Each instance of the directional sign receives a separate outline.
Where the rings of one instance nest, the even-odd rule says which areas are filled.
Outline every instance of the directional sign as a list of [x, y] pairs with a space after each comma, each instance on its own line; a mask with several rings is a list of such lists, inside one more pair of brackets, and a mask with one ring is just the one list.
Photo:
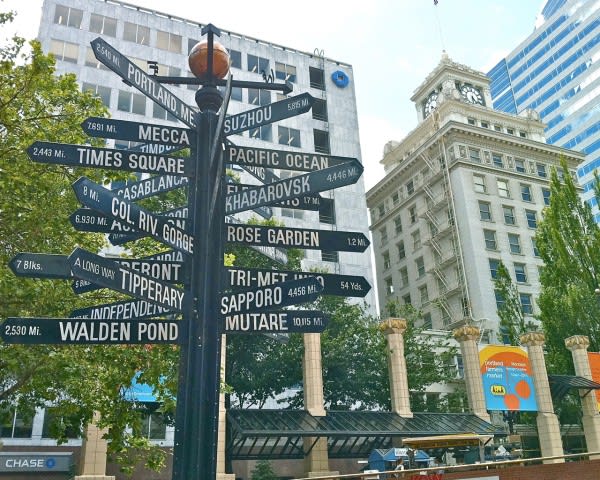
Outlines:
[[[238, 183], [234, 183], [231, 177], [227, 177], [227, 182], [225, 185], [225, 194], [233, 193], [241, 189], [246, 188], [252, 188], [252, 186], [246, 186]], [[263, 207], [258, 207], [257, 209], [253, 210], [264, 218], [269, 219], [271, 218], [273, 213], [270, 207], [265, 206]]]
[[119, 170], [160, 174], [167, 174], [193, 176], [193, 163], [188, 159], [181, 157], [174, 157], [167, 154], [153, 154], [124, 150], [92, 147], [87, 145], [66, 144], [36, 141], [27, 150], [29, 157], [35, 162], [75, 166], [90, 168], [114, 169]]
[[231, 288], [233, 290], [244, 288], [255, 288], [310, 276], [316, 278], [323, 286], [322, 295], [329, 295], [353, 297], [364, 297], [370, 291], [371, 286], [364, 277], [347, 275], [316, 272], [290, 271], [283, 270], [261, 269], [253, 269], [234, 267], [228, 267], [223, 278], [223, 289]]
[[194, 119], [195, 111], [177, 97], [165, 87], [156, 81], [100, 37], [99, 37], [90, 42], [96, 59], [120, 76], [127, 83], [136, 88], [173, 115], [191, 128], [195, 127]]
[[70, 318], [21, 318], [9, 317], [0, 325], [0, 337], [7, 344], [167, 344], [178, 343], [180, 322], [167, 320], [128, 320], [102, 319], [89, 320]]
[[225, 316], [224, 321], [224, 333], [230, 334], [249, 333], [320, 333], [325, 329], [330, 319], [320, 311], [314, 311], [290, 310], [288, 311], [275, 311], [243, 313], [237, 313]]
[[242, 291], [229, 294], [224, 294], [221, 298], [221, 307], [220, 311], [223, 316], [253, 311], [254, 312], [258, 311], [273, 310], [280, 307], [298, 304], [313, 301], [317, 298], [323, 288], [316, 278], [303, 278], [305, 279], [294, 280], [260, 288], [249, 289]]
[[[165, 219], [170, 222], [178, 228], [182, 230], [186, 230], [186, 220], [188, 216], [188, 206], [184, 207], [181, 207], [158, 214], [157, 216]], [[141, 232], [134, 229], [132, 233], [110, 233], [108, 238], [112, 245], [120, 245], [149, 236], [149, 234], [145, 232]], [[118, 231], [116, 228], [111, 231], [115, 232]]]
[[225, 136], [235, 134], [298, 115], [309, 111], [315, 99], [308, 93], [304, 93], [299, 95], [287, 98], [283, 100], [230, 116], [225, 119], [223, 132]]
[[[270, 204], [271, 207], [275, 207], [307, 210], [312, 211], [319, 211], [321, 203], [321, 197], [318, 195], [308, 195], [281, 202], [278, 202]], [[226, 183], [226, 195], [227, 195], [244, 190], [256, 188], [256, 185], [232, 183]], [[262, 206], [253, 210], [260, 213], [260, 209], [271, 208]]]
[[133, 227], [138, 230], [149, 233], [152, 237], [176, 249], [193, 255], [193, 237], [182, 229], [174, 225], [171, 220], [164, 217], [159, 217], [135, 204], [117, 196], [108, 190], [86, 178], [82, 177], [73, 183], [73, 188], [79, 201], [86, 206], [111, 217], [120, 222]]
[[69, 264], [66, 255], [36, 253], [19, 253], [10, 260], [8, 265], [15, 275], [21, 277], [59, 279], [65, 279], [72, 278]]
[[364, 252], [370, 243], [366, 236], [360, 232], [351, 232], [295, 228], [242, 224], [238, 225], [225, 224], [225, 242], [253, 245], [262, 245], [289, 248], [313, 249], [331, 251]]
[[154, 318], [170, 314], [175, 314], [170, 309], [161, 307], [153, 303], [143, 300], [136, 299], [136, 300], [123, 301], [106, 304], [103, 304], [77, 309], [71, 312], [69, 316], [73, 318], [106, 319], [115, 319], [130, 320], [137, 319]]
[[130, 201], [135, 201], [139, 200], [172, 190], [183, 187], [188, 185], [188, 177], [168, 175], [159, 175], [135, 182], [130, 183], [111, 189], [113, 193]]
[[184, 291], [180, 289], [146, 276], [135, 270], [124, 267], [109, 259], [94, 254], [77, 247], [69, 257], [72, 272], [74, 276], [120, 292], [125, 293], [177, 312], [183, 312]]
[[193, 133], [190, 129], [174, 127], [165, 125], [150, 124], [98, 117], [89, 117], [81, 124], [84, 132], [93, 137], [107, 138], [139, 142], [148, 142], [156, 144], [160, 144], [190, 146]]
[[[274, 261], [281, 264], [285, 265], [288, 261], [287, 252], [282, 249], [270, 246], [248, 245], [248, 247], [256, 251]], [[238, 224], [242, 224], [239, 220], [232, 216], [225, 216], [225, 223]]]
[[255, 208], [259, 206], [270, 205], [274, 203], [313, 194], [332, 189], [356, 183], [362, 174], [364, 167], [357, 161], [352, 161], [334, 167], [293, 177], [269, 184], [231, 194], [226, 196], [226, 213], [230, 214]]
[[234, 164], [250, 166], [273, 168], [297, 171], [309, 171], [322, 170], [334, 166], [357, 160], [356, 158], [323, 155], [315, 153], [309, 153], [280, 150], [273, 150], [261, 148], [237, 146], [227, 141], [225, 148], [225, 162]]

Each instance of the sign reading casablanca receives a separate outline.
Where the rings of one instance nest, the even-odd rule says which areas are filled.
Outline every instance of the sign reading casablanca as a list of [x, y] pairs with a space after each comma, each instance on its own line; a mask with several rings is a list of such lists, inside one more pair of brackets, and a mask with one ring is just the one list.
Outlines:
[[487, 410], [510, 411], [537, 411], [537, 404], [535, 398], [535, 393], [530, 364], [527, 352], [519, 347], [503, 345], [488, 345], [479, 350], [480, 369], [482, 377], [486, 406]]

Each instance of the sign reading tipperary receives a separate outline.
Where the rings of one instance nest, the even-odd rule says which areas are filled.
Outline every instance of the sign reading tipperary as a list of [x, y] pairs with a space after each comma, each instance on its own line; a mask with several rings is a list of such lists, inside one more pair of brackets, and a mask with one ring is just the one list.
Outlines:
[[177, 343], [179, 338], [179, 322], [166, 320], [132, 320], [100, 319], [90, 320], [70, 318], [21, 318], [9, 317], [0, 325], [0, 337], [6, 344], [165, 344]]
[[357, 158], [321, 155], [316, 153], [308, 153], [289, 151], [237, 146], [227, 141], [225, 148], [225, 162], [241, 165], [265, 167], [297, 171], [311, 171], [320, 170], [352, 161], [357, 161]]
[[315, 249], [333, 251], [364, 252], [370, 243], [366, 236], [360, 232], [350, 232], [282, 227], [277, 227], [242, 224], [238, 225], [232, 224], [225, 224], [225, 242], [238, 243], [250, 245], [263, 245], [288, 248]]
[[237, 313], [242, 313], [252, 311], [258, 311], [271, 310], [286, 306], [313, 301], [316, 299], [323, 288], [317, 279], [313, 278], [303, 278], [305, 279], [294, 280], [264, 287], [246, 290], [229, 294], [224, 294], [221, 298], [221, 314], [225, 316]]
[[119, 319], [128, 320], [137, 319], [154, 318], [173, 313], [170, 309], [161, 307], [145, 300], [135, 299], [137, 300], [123, 301], [86, 307], [74, 310], [70, 314], [70, 318], [80, 318], [101, 319], [105, 318], [112, 319]]
[[231, 314], [224, 317], [224, 333], [230, 334], [249, 333], [321, 333], [326, 327], [330, 319], [320, 311], [314, 311], [290, 310], [288, 311], [274, 311], [262, 312], [240, 313]]
[[127, 183], [123, 186], [111, 189], [113, 193], [130, 201], [136, 201], [188, 185], [188, 177], [183, 176], [163, 175], [159, 175], [135, 182]]
[[308, 93], [303, 93], [292, 97], [237, 114], [225, 118], [223, 130], [223, 134], [227, 136], [256, 128], [260, 126], [275, 122], [301, 114], [309, 111], [315, 99]]
[[174, 225], [172, 220], [155, 215], [133, 203], [115, 195], [110, 191], [84, 177], [82, 177], [73, 183], [73, 188], [79, 201], [86, 206], [115, 219], [138, 230], [146, 232], [156, 239], [176, 249], [193, 255], [193, 236]]
[[89, 117], [81, 123], [84, 132], [93, 137], [107, 138], [139, 142], [146, 142], [159, 144], [190, 146], [191, 142], [192, 130], [164, 125], [160, 125], [143, 123], [98, 117]]
[[316, 193], [356, 183], [364, 170], [362, 164], [356, 160], [322, 170], [293, 177], [273, 183], [227, 195], [225, 207], [228, 215], [266, 205]]
[[69, 257], [69, 261], [73, 276], [95, 283], [101, 286], [134, 296], [176, 312], [183, 312], [184, 291], [180, 289], [146, 276], [137, 271], [122, 266], [118, 263], [111, 260], [94, 254], [77, 247]]
[[36, 141], [27, 150], [29, 157], [35, 162], [94, 168], [112, 169], [139, 172], [193, 176], [193, 165], [187, 158], [166, 155], [145, 153], [126, 150], [93, 147], [85, 145], [66, 144]]
[[118, 75], [129, 84], [136, 88], [173, 115], [191, 128], [195, 128], [194, 117], [195, 113], [194, 110], [159, 83], [153, 79], [104, 40], [99, 37], [90, 42], [96, 59], [102, 63]]
[[322, 295], [348, 296], [351, 297], [364, 297], [370, 291], [371, 286], [364, 277], [317, 272], [307, 272], [264, 269], [253, 269], [234, 267], [229, 267], [225, 269], [226, 273], [224, 277], [224, 288], [238, 289], [243, 288], [255, 288], [310, 276], [315, 277], [323, 286]]

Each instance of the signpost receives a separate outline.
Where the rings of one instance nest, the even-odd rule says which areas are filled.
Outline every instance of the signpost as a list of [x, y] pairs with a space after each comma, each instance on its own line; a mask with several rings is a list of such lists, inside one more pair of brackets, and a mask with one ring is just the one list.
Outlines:
[[165, 320], [126, 320], [109, 318], [91, 320], [71, 318], [21, 318], [9, 317], [1, 325], [0, 336], [5, 344], [12, 344], [145, 344], [177, 343], [179, 336], [179, 327], [181, 322]]

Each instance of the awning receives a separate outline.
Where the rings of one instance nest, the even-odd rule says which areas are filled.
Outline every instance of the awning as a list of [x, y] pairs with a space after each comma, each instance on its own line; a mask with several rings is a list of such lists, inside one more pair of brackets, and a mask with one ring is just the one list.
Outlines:
[[560, 400], [569, 393], [570, 390], [587, 390], [588, 394], [592, 390], [596, 390], [600, 389], [600, 383], [595, 382], [584, 377], [569, 375], [548, 375], [548, 377], [552, 398], [556, 401]]
[[403, 417], [390, 412], [344, 411], [328, 411], [325, 417], [314, 417], [304, 410], [261, 410], [257, 409], [245, 410], [232, 409], [227, 411], [227, 417], [230, 430], [228, 437], [228, 452], [232, 460], [261, 459], [299, 459], [304, 457], [306, 450], [310, 451], [319, 437], [328, 437], [328, 458], [367, 458], [375, 448], [391, 448], [403, 438], [466, 433], [493, 436], [506, 436], [506, 432], [470, 413], [415, 413], [412, 418]]

